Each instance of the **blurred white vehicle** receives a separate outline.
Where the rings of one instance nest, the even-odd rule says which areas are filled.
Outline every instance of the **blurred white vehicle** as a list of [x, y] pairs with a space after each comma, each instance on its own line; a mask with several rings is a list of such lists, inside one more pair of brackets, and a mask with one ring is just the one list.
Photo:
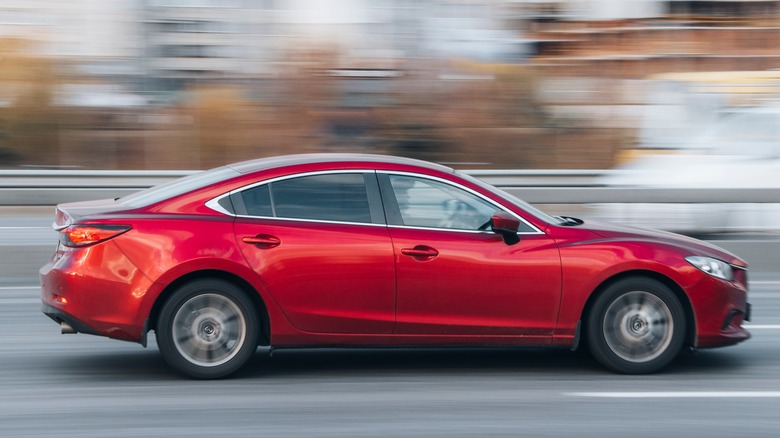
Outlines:
[[[601, 179], [600, 183], [611, 187], [674, 188], [780, 188], [780, 106], [729, 109], [720, 113], [720, 117], [703, 132], [684, 145], [677, 145], [677, 150], [645, 155], [623, 166]], [[591, 217], [629, 224], [659, 228], [680, 232], [697, 233], [780, 230], [780, 204], [660, 204], [595, 204]]]

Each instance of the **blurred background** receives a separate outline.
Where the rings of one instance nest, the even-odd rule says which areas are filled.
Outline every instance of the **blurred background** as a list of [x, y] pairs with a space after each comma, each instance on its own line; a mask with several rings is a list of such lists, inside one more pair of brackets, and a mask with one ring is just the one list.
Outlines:
[[[468, 169], [601, 169], [586, 184], [597, 186], [780, 189], [780, 0], [317, 0], [4, 0], [0, 5], [0, 169], [203, 169], [241, 160], [288, 153], [349, 151], [405, 155]], [[738, 213], [701, 202], [659, 211], [658, 204], [591, 205], [594, 216], [639, 223], [656, 212], [649, 224], [678, 230], [694, 224], [716, 230], [737, 226], [763, 230], [780, 228], [780, 209], [763, 199]], [[720, 218], [710, 225], [714, 210]]]
[[[479, 168], [609, 168], [646, 149], [660, 150], [713, 147], [729, 148], [742, 129], [752, 136], [775, 135], [754, 148], [776, 149], [779, 110], [775, 111], [780, 85], [780, 41], [780, 1], [540, 0], [75, 0], [4, 0], [0, 5], [0, 163], [6, 167], [32, 166], [93, 169], [203, 169], [238, 160], [277, 154], [319, 151], [361, 151], [399, 154]], [[745, 118], [715, 144], [703, 140], [720, 118]]]

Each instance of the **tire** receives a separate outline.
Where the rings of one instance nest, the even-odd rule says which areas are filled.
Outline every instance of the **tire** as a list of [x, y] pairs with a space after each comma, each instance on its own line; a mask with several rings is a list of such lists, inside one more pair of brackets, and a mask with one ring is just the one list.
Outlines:
[[237, 371], [246, 364], [256, 351], [259, 337], [259, 318], [255, 308], [251, 301], [241, 289], [226, 281], [215, 279], [201, 279], [183, 285], [173, 293], [161, 309], [156, 328], [156, 337], [159, 349], [165, 361], [174, 369], [190, 377], [198, 379], [215, 379], [225, 377]]
[[621, 280], [607, 287], [595, 302], [587, 319], [587, 342], [593, 357], [604, 366], [616, 372], [626, 374], [644, 374], [657, 372], [666, 366], [677, 357], [682, 348], [686, 332], [685, 312], [679, 299], [667, 286], [653, 279], [640, 277], [634, 277]]

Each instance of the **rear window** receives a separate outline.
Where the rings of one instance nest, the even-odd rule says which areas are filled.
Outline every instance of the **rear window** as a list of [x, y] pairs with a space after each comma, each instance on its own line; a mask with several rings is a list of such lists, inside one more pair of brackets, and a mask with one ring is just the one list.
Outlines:
[[226, 180], [240, 175], [240, 173], [228, 167], [220, 167], [213, 169], [201, 172], [168, 182], [118, 199], [118, 201], [125, 205], [136, 208], [148, 206], [175, 196], [187, 193], [214, 183]]

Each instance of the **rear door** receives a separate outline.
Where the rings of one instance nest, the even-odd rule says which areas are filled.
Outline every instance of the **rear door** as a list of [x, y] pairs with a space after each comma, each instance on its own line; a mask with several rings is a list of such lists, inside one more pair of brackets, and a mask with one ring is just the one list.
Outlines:
[[232, 195], [239, 216], [235, 222], [235, 231], [238, 244], [245, 258], [258, 275], [291, 323], [301, 331], [327, 333], [392, 333], [395, 319], [395, 273], [392, 246], [385, 223], [375, 172], [350, 171], [311, 173], [264, 183]]

